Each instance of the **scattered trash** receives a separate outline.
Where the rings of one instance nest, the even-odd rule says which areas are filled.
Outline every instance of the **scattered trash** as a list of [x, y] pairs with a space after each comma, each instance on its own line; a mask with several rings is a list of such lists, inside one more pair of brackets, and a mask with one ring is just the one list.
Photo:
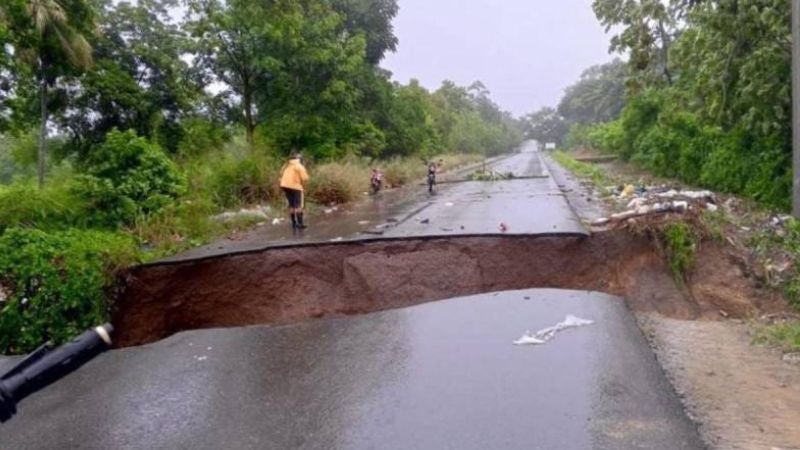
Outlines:
[[195, 355], [195, 359], [198, 361], [205, 361], [209, 358], [206, 356], [199, 356]]
[[428, 224], [430, 223], [430, 219], [424, 219], [419, 222], [422, 224]]
[[632, 196], [636, 191], [636, 190], [635, 186], [631, 185], [626, 185], [622, 190], [620, 194], [620, 196], [624, 198]]
[[249, 217], [260, 218], [266, 220], [268, 219], [268, 214], [271, 209], [269, 206], [257, 206], [250, 209], [242, 209], [238, 211], [233, 211], [225, 212], [211, 217], [211, 219], [215, 221], [228, 221], [236, 219]]
[[276, 219], [273, 219], [272, 224], [273, 226], [281, 224], [283, 221], [283, 219], [278, 218], [274, 218]]
[[370, 221], [364, 220], [358, 222], [359, 225], [366, 225], [370, 223]]
[[784, 354], [782, 360], [785, 362], [792, 364], [800, 364], [800, 353], [796, 352], [797, 353], [790, 353]]
[[590, 325], [594, 323], [594, 321], [579, 318], [572, 315], [568, 315], [565, 320], [552, 327], [545, 328], [531, 335], [529, 330], [519, 339], [513, 342], [514, 345], [541, 345], [550, 341], [559, 332], [571, 328], [575, 328]]
[[454, 203], [450, 202], [448, 202], [444, 205], [447, 207], [451, 207], [454, 206]]
[[463, 225], [459, 228], [462, 230], [466, 229], [465, 228]]
[[478, 170], [468, 175], [467, 179], [471, 181], [488, 181], [509, 180], [514, 178], [514, 174], [511, 172], [507, 172], [503, 173], [490, 170]]
[[336, 208], [328, 208], [324, 210], [325, 215], [326, 214], [331, 214], [337, 210]]
[[706, 205], [706, 209], [712, 212], [714, 212], [718, 211], [719, 207], [715, 204], [711, 203], [707, 203]]
[[505, 223], [501, 223], [499, 227], [499, 228], [502, 233], [506, 233], [509, 229], [509, 228]]
[[330, 239], [330, 242], [339, 242], [344, 240], [344, 238], [342, 237], [338, 237], [336, 238]]

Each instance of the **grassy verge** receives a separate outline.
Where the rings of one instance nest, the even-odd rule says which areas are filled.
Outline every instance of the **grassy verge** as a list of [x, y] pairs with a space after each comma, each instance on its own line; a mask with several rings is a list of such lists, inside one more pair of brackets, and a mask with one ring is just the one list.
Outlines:
[[613, 182], [610, 177], [601, 169], [594, 165], [577, 161], [568, 154], [562, 151], [557, 151], [552, 154], [553, 159], [558, 163], [576, 175], [585, 178], [587, 178], [594, 182], [597, 187], [613, 184]]
[[795, 322], [758, 326], [755, 335], [755, 341], [760, 344], [777, 347], [794, 352], [800, 352], [800, 322], [796, 321]]

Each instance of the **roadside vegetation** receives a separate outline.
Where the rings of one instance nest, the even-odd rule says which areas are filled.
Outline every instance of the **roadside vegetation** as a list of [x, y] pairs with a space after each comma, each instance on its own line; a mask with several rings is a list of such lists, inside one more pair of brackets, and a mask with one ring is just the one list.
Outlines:
[[[703, 225], [714, 239], [737, 238], [752, 252], [767, 283], [785, 292], [788, 302], [800, 310], [800, 224], [784, 215], [790, 208], [792, 183], [790, 34], [791, 10], [789, 2], [744, 0], [619, 2], [612, 0], [593, 0], [597, 20], [613, 34], [611, 50], [628, 55], [627, 61], [617, 60], [587, 69], [576, 83], [567, 89], [558, 106], [544, 108], [525, 117], [526, 135], [542, 142], [553, 142], [566, 149], [594, 151], [617, 156], [618, 160], [660, 177], [738, 197], [734, 207], [703, 213]], [[676, 274], [683, 271], [690, 252], [685, 230], [674, 228], [668, 234], [669, 247], [676, 246], [671, 263]], [[763, 331], [763, 340], [790, 345], [800, 329], [800, 323], [781, 322]], [[578, 174], [592, 178], [601, 187], [609, 184], [595, 168], [575, 162], [557, 152], [555, 159]]]
[[360, 197], [367, 187], [371, 168], [383, 169], [387, 186], [399, 187], [424, 177], [425, 161], [443, 159], [446, 167], [452, 168], [512, 149], [523, 140], [519, 122], [492, 102], [488, 89], [479, 82], [463, 87], [447, 81], [431, 92], [414, 81], [402, 86], [377, 64], [398, 44], [391, 25], [398, 9], [396, 0], [309, 0], [300, 2], [189, 0], [140, 0], [133, 2], [71, 0], [50, 2], [11, 0], [0, 3], [0, 353], [28, 351], [47, 340], [60, 343], [82, 329], [108, 319], [119, 269], [208, 242], [232, 230], [246, 228], [265, 219], [258, 214], [219, 219], [221, 212], [261, 205], [278, 205], [281, 199], [277, 177], [288, 154], [302, 150], [313, 177], [307, 197], [316, 204], [347, 203]]
[[620, 60], [588, 69], [577, 83], [569, 87], [557, 108], [546, 108], [528, 116], [528, 134], [542, 141], [559, 143], [568, 148], [587, 147], [617, 155], [655, 173], [691, 184], [750, 198], [765, 206], [785, 211], [789, 209], [791, 184], [790, 3], [776, 0], [650, 1], [620, 3], [612, 0], [594, 0], [593, 7], [599, 22], [614, 33], [611, 49], [630, 56], [626, 62]]

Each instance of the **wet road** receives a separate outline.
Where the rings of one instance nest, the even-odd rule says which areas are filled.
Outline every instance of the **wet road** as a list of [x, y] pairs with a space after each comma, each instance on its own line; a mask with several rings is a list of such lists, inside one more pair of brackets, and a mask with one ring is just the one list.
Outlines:
[[329, 210], [330, 214], [323, 213], [310, 220], [310, 228], [301, 233], [293, 232], [285, 222], [275, 226], [268, 224], [245, 233], [234, 239], [227, 239], [168, 258], [161, 261], [182, 261], [235, 252], [243, 252], [279, 246], [308, 244], [322, 242], [391, 238], [467, 235], [534, 234], [586, 234], [585, 230], [532, 146], [528, 145], [522, 152], [494, 159], [486, 164], [485, 168], [503, 174], [513, 174], [515, 179], [498, 181], [465, 181], [470, 173], [483, 167], [479, 165], [441, 175], [443, 183], [436, 186], [435, 195], [429, 195], [425, 186], [419, 186], [384, 192], [349, 206]]
[[[0, 447], [5, 449], [76, 448], [105, 449], [290, 449], [701, 449], [702, 444], [622, 301], [602, 294], [541, 290], [482, 295], [356, 317], [327, 320], [288, 326], [196, 331], [180, 334], [150, 346], [120, 350], [102, 356], [53, 387], [26, 400], [14, 422], [0, 426]], [[554, 325], [570, 314], [595, 321], [594, 325], [562, 331], [544, 346], [512, 346], [523, 333]]]
[[[216, 449], [220, 448], [319, 449], [699, 449], [704, 447], [622, 300], [601, 294], [538, 290], [485, 295], [348, 318], [319, 320], [296, 325], [185, 332], [149, 346], [112, 351], [23, 403], [14, 421], [0, 426], [0, 449], [86, 448], [91, 449]], [[428, 236], [459, 234], [500, 234], [499, 223], [507, 223], [509, 234], [584, 233], [580, 224], [533, 152], [524, 152], [495, 163], [495, 171], [513, 171], [518, 179], [488, 183], [472, 182], [442, 184], [433, 198], [421, 190], [389, 204], [376, 217], [386, 222], [379, 237]], [[535, 331], [562, 321], [568, 313], [597, 322], [593, 325], [562, 332], [544, 346], [520, 347], [511, 344], [528, 330]], [[350, 219], [351, 235], [308, 233], [306, 240], [330, 240], [333, 235], [351, 239], [363, 236]], [[0, 372], [11, 362], [0, 359]]]

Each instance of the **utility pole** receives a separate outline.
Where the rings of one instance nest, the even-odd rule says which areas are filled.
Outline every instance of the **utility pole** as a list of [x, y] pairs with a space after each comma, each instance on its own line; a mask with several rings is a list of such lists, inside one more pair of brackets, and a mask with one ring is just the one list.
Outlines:
[[793, 107], [792, 111], [793, 149], [793, 196], [792, 203], [794, 216], [800, 219], [800, 0], [792, 0], [792, 99]]

